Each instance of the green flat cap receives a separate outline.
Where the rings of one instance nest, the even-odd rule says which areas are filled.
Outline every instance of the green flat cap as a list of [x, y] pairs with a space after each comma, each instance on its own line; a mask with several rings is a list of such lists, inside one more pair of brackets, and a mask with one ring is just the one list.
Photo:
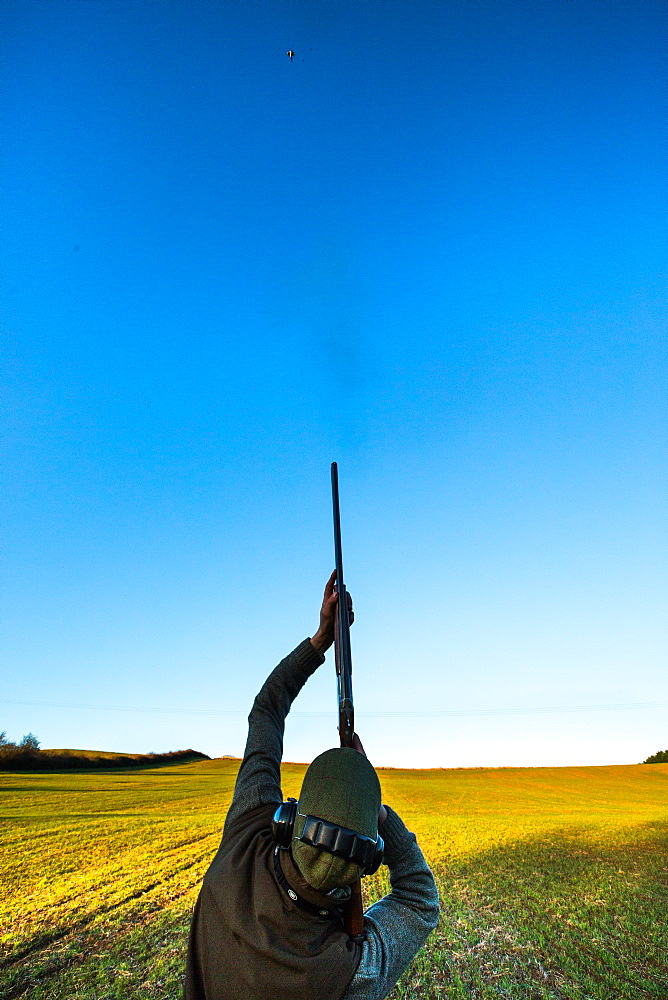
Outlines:
[[[372, 765], [364, 755], [351, 748], [336, 748], [323, 752], [309, 766], [304, 777], [298, 804], [299, 813], [313, 815], [352, 830], [373, 839], [377, 836], [378, 813], [381, 805], [381, 791], [378, 777]], [[315, 889], [326, 891], [352, 883], [361, 875], [360, 866], [297, 840], [292, 841], [292, 853], [295, 863], [308, 883]]]

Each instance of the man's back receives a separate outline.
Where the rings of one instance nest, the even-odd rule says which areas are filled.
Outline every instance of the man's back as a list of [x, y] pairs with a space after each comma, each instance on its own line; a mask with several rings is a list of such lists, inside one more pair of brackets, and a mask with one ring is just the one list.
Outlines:
[[270, 825], [275, 808], [274, 804], [260, 806], [240, 816], [227, 826], [218, 852], [205, 877], [192, 922], [185, 994], [186, 1000], [249, 1000], [256, 997], [277, 1000], [336, 1000], [341, 997], [353, 976], [362, 950], [350, 941], [343, 928], [340, 913], [322, 893], [322, 908], [327, 917], [298, 908], [282, 889], [276, 877], [273, 842]]

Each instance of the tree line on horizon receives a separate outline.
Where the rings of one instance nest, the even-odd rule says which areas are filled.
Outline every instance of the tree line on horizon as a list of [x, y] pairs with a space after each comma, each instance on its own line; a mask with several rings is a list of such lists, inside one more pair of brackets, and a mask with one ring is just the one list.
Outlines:
[[667, 750], [659, 751], [649, 757], [641, 763], [668, 763], [668, 748]]
[[174, 751], [163, 753], [133, 754], [104, 754], [93, 751], [40, 750], [40, 741], [34, 734], [28, 733], [17, 743], [7, 739], [4, 730], [0, 735], [0, 770], [9, 771], [27, 771], [112, 768], [121, 766], [128, 767], [166, 763], [183, 763], [187, 761], [209, 759], [208, 755], [192, 749]]
[[[7, 740], [5, 730], [0, 735], [0, 770], [27, 770], [111, 768], [121, 766], [138, 766], [150, 764], [185, 762], [189, 760], [211, 759], [208, 755], [192, 749], [174, 751], [163, 753], [133, 754], [112, 754], [102, 755], [93, 751], [56, 751], [40, 749], [40, 741], [34, 734], [28, 733], [17, 743]], [[658, 751], [641, 762], [642, 764], [668, 763], [668, 750]]]

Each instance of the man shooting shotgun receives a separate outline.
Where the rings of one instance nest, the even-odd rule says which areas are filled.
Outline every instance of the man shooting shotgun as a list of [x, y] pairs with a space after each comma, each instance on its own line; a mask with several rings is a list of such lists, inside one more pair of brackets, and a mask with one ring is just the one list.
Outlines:
[[[332, 467], [336, 568], [326, 584], [317, 632], [299, 644], [271, 673], [256, 698], [249, 716], [248, 738], [219, 848], [204, 878], [192, 918], [185, 981], [185, 1000], [383, 1000], [437, 923], [439, 908], [435, 882], [414, 837], [391, 807], [381, 804], [380, 783], [354, 731], [349, 627], [354, 619], [351, 600], [343, 584], [336, 465]], [[324, 662], [326, 651], [334, 642], [339, 693], [340, 747], [323, 752], [307, 768], [298, 800], [283, 801], [280, 779], [284, 724], [292, 703], [309, 676]], [[374, 872], [382, 860], [388, 867], [392, 891], [362, 914], [360, 876]]]

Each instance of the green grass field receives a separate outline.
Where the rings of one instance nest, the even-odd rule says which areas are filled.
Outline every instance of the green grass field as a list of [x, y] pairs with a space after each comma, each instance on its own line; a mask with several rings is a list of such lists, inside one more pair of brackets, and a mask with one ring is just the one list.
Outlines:
[[[602, 767], [431, 771], [380, 770], [384, 797], [416, 832], [437, 877], [442, 899], [442, 922], [391, 996], [418, 998], [572, 998], [598, 1000], [668, 999], [668, 764]], [[179, 998], [189, 916], [202, 877], [217, 847], [238, 764], [234, 760], [217, 760], [139, 770], [0, 775], [2, 798], [2, 948], [0, 995], [4, 1000], [110, 1000], [114, 998]], [[305, 766], [284, 765], [284, 793], [297, 794]], [[383, 868], [365, 884], [368, 900], [388, 890]]]

